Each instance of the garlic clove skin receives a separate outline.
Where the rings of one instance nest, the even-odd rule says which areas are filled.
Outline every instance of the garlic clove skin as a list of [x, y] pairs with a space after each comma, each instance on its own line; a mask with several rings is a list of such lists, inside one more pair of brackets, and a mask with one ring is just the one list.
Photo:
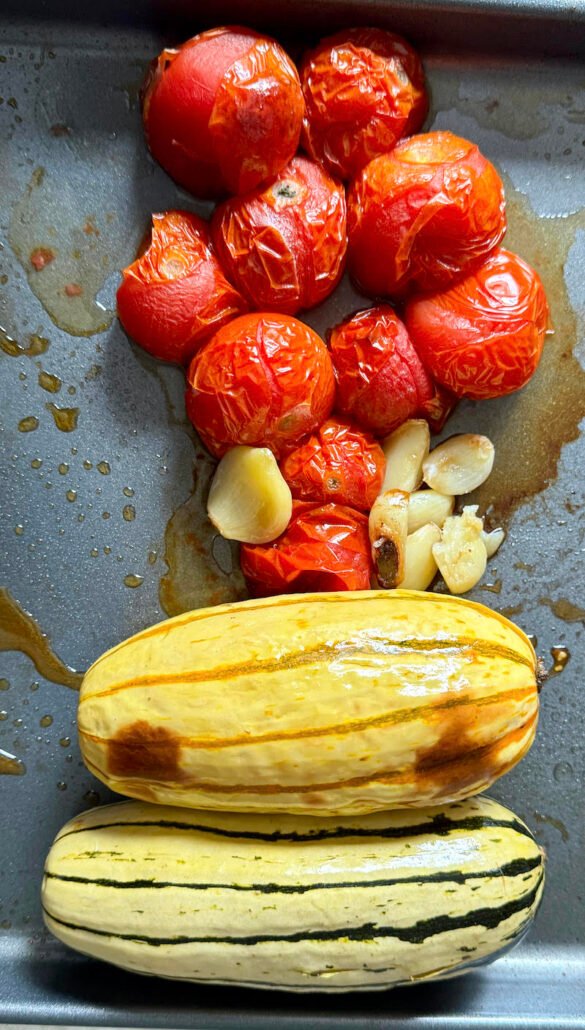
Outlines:
[[500, 528], [497, 528], [490, 532], [484, 530], [482, 533], [482, 538], [486, 548], [488, 559], [494, 556], [505, 539], [506, 534], [504, 529]]
[[224, 538], [250, 544], [260, 544], [272, 542], [286, 529], [292, 515], [292, 497], [291, 492], [279, 469], [276, 459], [270, 449], [245, 446], [236, 446], [226, 453], [217, 466], [210, 488], [207, 506], [208, 517]]

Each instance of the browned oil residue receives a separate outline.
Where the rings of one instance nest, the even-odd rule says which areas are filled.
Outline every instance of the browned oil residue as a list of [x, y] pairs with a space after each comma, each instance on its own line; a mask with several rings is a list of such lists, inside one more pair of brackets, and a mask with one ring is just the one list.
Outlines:
[[122, 511], [122, 514], [125, 521], [130, 522], [135, 520], [136, 514], [135, 509], [133, 505], [125, 505]]
[[563, 841], [568, 842], [570, 838], [569, 833], [564, 823], [559, 819], [535, 811], [533, 814], [536, 821], [542, 824], [547, 824], [551, 826], [559, 832]]
[[516, 615], [521, 613], [523, 610], [523, 603], [517, 603], [519, 604], [512, 605], [499, 609], [498, 609], [500, 614], [507, 618], [511, 618]]
[[585, 608], [580, 607], [572, 602], [565, 598], [560, 598], [556, 600], [546, 597], [539, 598], [540, 604], [548, 606], [556, 617], [562, 620], [570, 623], [574, 622], [585, 621]]
[[137, 588], [141, 586], [143, 582], [143, 577], [137, 574], [127, 574], [124, 578], [123, 582], [126, 587], [131, 588]]
[[495, 594], [500, 594], [502, 587], [502, 579], [498, 579], [493, 582], [481, 585], [480, 589], [486, 591], [491, 592]]
[[244, 579], [240, 571], [237, 545], [226, 543], [229, 561], [222, 561], [221, 567], [214, 558], [213, 547], [217, 533], [206, 515], [206, 501], [209, 485], [215, 466], [213, 459], [196, 443], [192, 494], [174, 512], [166, 526], [164, 559], [169, 570], [161, 579], [159, 589], [160, 604], [168, 616], [172, 616], [194, 609], [244, 599], [247, 595]]
[[107, 461], [104, 460], [97, 463], [96, 467], [100, 474], [105, 475], [109, 475], [111, 471], [111, 467]]
[[5, 588], [0, 588], [0, 651], [19, 651], [27, 655], [33, 662], [39, 673], [47, 680], [76, 690], [80, 687], [83, 675], [63, 663], [53, 652], [47, 637], [41, 630], [31, 615], [23, 610], [18, 603]]
[[0, 328], [0, 349], [6, 354], [13, 357], [27, 356], [28, 357], [35, 357], [45, 353], [49, 346], [49, 340], [36, 334], [30, 334], [28, 345], [24, 346], [12, 338], [4, 329]]
[[46, 391], [54, 394], [60, 391], [62, 387], [62, 380], [57, 376], [42, 370], [39, 373], [38, 380], [39, 386]]
[[559, 218], [539, 218], [533, 211], [527, 198], [513, 189], [507, 181], [506, 190], [509, 229], [505, 241], [505, 247], [517, 252], [537, 270], [544, 284], [550, 305], [554, 334], [547, 336], [539, 368], [530, 383], [522, 390], [496, 402], [500, 416], [491, 436], [495, 445], [497, 458], [489, 479], [476, 493], [474, 500], [486, 509], [492, 504], [495, 518], [504, 519], [526, 500], [543, 490], [556, 477], [557, 465], [563, 445], [577, 438], [579, 423], [585, 413], [585, 373], [573, 353], [577, 337], [577, 319], [569, 298], [564, 278], [564, 268], [577, 231], [585, 227], [585, 211]]
[[79, 412], [79, 408], [68, 408], [60, 407], [50, 402], [45, 405], [52, 415], [57, 429], [63, 432], [73, 432], [77, 427]]
[[561, 674], [571, 657], [570, 652], [568, 649], [562, 646], [553, 646], [550, 651], [553, 661], [553, 666], [549, 673], [549, 676]]
[[19, 432], [26, 433], [34, 431], [38, 428], [39, 424], [39, 420], [36, 416], [27, 416], [20, 420], [17, 427]]
[[25, 774], [26, 770], [25, 764], [15, 756], [1, 749], [0, 750], [0, 775], [9, 775], [20, 776]]

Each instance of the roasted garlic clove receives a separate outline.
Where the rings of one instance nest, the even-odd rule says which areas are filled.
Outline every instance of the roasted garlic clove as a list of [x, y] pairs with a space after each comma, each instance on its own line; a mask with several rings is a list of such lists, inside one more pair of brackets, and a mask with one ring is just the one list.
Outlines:
[[457, 496], [471, 492], [487, 479], [493, 467], [495, 452], [493, 444], [487, 437], [476, 434], [461, 434], [450, 438], [430, 452], [423, 462], [423, 477], [428, 486], [440, 493]]
[[276, 538], [286, 529], [292, 513], [292, 499], [291, 492], [279, 469], [276, 459], [270, 449], [245, 446], [236, 446], [225, 454], [218, 465], [210, 487], [207, 507], [208, 517], [224, 538], [252, 544], [268, 543]]
[[441, 540], [433, 545], [432, 552], [441, 573], [450, 592], [454, 594], [466, 593], [475, 586], [485, 571], [487, 560], [486, 546], [482, 537], [483, 527], [483, 520], [476, 515], [477, 506], [466, 506], [461, 514], [447, 518], [441, 532]]
[[404, 562], [408, 516], [408, 493], [401, 490], [388, 490], [378, 496], [369, 514], [369, 531], [373, 561], [379, 583], [384, 588], [393, 588], [401, 584], [404, 576]]
[[412, 492], [410, 496], [408, 510], [408, 533], [412, 534], [422, 527], [429, 523], [435, 523], [440, 529], [447, 518], [454, 512], [454, 497], [442, 494], [430, 489]]
[[433, 554], [433, 547], [441, 540], [441, 529], [433, 523], [427, 523], [419, 528], [407, 537], [405, 548], [405, 573], [401, 585], [403, 589], [419, 590], [424, 591], [429, 586], [437, 572], [437, 564]]
[[422, 464], [429, 451], [430, 439], [429, 426], [425, 420], [411, 419], [405, 422], [385, 439], [382, 445], [386, 461], [386, 468], [382, 491], [394, 489], [410, 492], [417, 489], [422, 480]]

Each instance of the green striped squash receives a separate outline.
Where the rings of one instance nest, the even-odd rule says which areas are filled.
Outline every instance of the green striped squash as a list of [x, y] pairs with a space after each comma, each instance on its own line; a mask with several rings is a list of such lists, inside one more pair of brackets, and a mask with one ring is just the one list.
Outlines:
[[48, 930], [70, 947], [133, 971], [186, 981], [304, 991], [370, 990], [455, 975], [493, 958], [516, 943], [528, 928], [541, 898], [544, 875], [543, 855], [526, 826], [508, 810], [485, 796], [438, 808], [397, 811], [345, 818], [217, 813], [125, 802], [91, 810], [68, 823], [57, 837], [47, 858], [41, 898]]

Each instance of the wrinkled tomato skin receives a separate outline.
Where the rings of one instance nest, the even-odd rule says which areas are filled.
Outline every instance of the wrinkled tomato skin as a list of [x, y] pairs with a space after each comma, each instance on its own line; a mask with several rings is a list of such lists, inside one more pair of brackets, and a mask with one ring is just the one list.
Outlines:
[[360, 590], [369, 588], [372, 572], [367, 516], [349, 507], [336, 504], [321, 505], [302, 501], [294, 501], [292, 516], [286, 531], [273, 543], [265, 545], [242, 545], [240, 551], [241, 568], [252, 596], [270, 596], [285, 593], [320, 591]]
[[433, 384], [413, 346], [405, 326], [390, 306], [380, 305], [358, 313], [332, 330], [328, 341], [337, 384], [336, 410], [353, 419], [363, 428], [379, 436], [389, 433], [407, 419], [421, 412], [421, 407], [434, 396]]
[[342, 185], [330, 177], [318, 164], [304, 157], [295, 157], [268, 186], [239, 198], [231, 198], [217, 208], [212, 221], [212, 233], [215, 249], [228, 276], [253, 308], [294, 314], [301, 309], [311, 308], [322, 302], [333, 290], [342, 276], [347, 245], [345, 192]]
[[348, 262], [350, 273], [358, 288], [370, 297], [403, 296], [411, 287], [429, 291], [447, 285], [478, 264], [501, 242], [506, 228], [504, 191], [501, 179], [494, 167], [481, 153], [475, 144], [447, 132], [433, 132], [404, 140], [391, 153], [380, 156], [367, 165], [353, 183], [348, 196]]
[[195, 356], [189, 368], [186, 401], [188, 415], [206, 447], [215, 457], [220, 457], [230, 448], [238, 444], [269, 447], [278, 457], [315, 429], [329, 416], [334, 401], [335, 383], [330, 356], [324, 343], [312, 329], [290, 316], [268, 313], [242, 315], [222, 328]]
[[189, 362], [196, 350], [222, 326], [247, 310], [247, 303], [225, 277], [218, 261], [211, 251], [211, 240], [207, 223], [196, 215], [185, 211], [170, 211], [152, 216], [151, 239], [146, 251], [122, 272], [123, 278], [117, 293], [118, 315], [128, 335], [144, 349], [158, 359], [181, 364]]
[[364, 27], [346, 30], [325, 39], [302, 60], [300, 74], [306, 108], [303, 124], [302, 143], [307, 152], [326, 167], [330, 173], [348, 181], [373, 158], [391, 150], [401, 138], [419, 131], [426, 116], [428, 105], [423, 69], [418, 55], [403, 38], [381, 29]]
[[419, 354], [436, 380], [457, 396], [480, 399], [502, 396], [520, 389], [533, 375], [539, 362], [548, 325], [549, 311], [544, 289], [536, 272], [516, 255], [500, 247], [470, 275], [444, 291], [411, 299], [406, 308], [406, 323]]
[[385, 458], [381, 448], [372, 435], [361, 430], [346, 420], [331, 417], [318, 430], [285, 457], [280, 466], [281, 473], [290, 487], [293, 498], [326, 504], [335, 503], [366, 511], [370, 509], [381, 490], [385, 468]]
[[251, 190], [280, 171], [294, 155], [299, 141], [304, 105], [297, 71], [289, 57], [276, 41], [245, 28], [223, 27], [200, 33], [178, 48], [164, 50], [152, 65], [143, 90], [143, 119], [148, 145], [154, 157], [177, 182], [197, 196], [214, 197]]

